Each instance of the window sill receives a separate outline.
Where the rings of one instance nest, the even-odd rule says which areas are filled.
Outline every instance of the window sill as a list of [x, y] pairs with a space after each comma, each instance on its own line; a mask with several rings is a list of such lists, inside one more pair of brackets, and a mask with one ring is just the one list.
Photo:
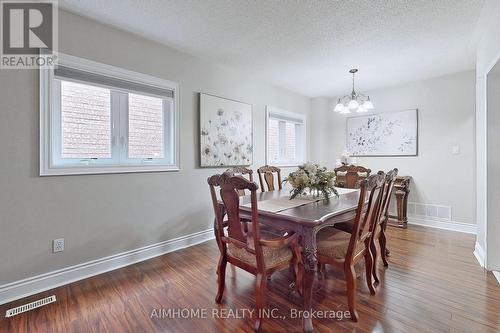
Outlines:
[[176, 165], [166, 166], [161, 166], [157, 165], [153, 166], [142, 166], [116, 166], [104, 167], [106, 166], [89, 168], [87, 167], [79, 167], [43, 168], [43, 166], [40, 170], [40, 176], [52, 176], [75, 175], [109, 174], [132, 173], [164, 172], [175, 172], [180, 171], [180, 167]]

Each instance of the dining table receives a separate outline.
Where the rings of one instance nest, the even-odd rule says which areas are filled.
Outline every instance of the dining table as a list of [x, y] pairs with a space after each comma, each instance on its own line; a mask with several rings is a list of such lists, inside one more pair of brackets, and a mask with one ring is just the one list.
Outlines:
[[[317, 271], [316, 242], [316, 235], [319, 230], [336, 224], [353, 220], [355, 216], [359, 198], [359, 190], [338, 188], [339, 195], [331, 197], [327, 200], [316, 198], [290, 200], [290, 190], [286, 189], [257, 193], [258, 218], [260, 223], [276, 229], [294, 232], [298, 235], [300, 245], [302, 249], [302, 256], [304, 267], [304, 276], [302, 289], [303, 303], [303, 312], [313, 312], [312, 303], [312, 293]], [[240, 219], [251, 220], [250, 195], [240, 197]], [[311, 315], [303, 315], [303, 332], [313, 332], [313, 325]]]

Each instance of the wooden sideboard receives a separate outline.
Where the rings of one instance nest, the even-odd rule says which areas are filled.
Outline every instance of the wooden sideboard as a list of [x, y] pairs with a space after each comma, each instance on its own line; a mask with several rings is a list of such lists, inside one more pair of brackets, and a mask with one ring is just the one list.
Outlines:
[[396, 201], [396, 215], [389, 215], [388, 225], [403, 228], [407, 228], [407, 208], [408, 198], [410, 191], [411, 176], [398, 176], [395, 180], [393, 193], [395, 197]]

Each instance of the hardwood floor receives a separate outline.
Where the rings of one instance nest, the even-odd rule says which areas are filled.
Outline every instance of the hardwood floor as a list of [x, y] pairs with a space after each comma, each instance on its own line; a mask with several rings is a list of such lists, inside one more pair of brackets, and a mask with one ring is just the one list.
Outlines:
[[[0, 332], [235, 332], [252, 332], [253, 322], [252, 318], [212, 318], [212, 309], [254, 309], [254, 276], [228, 265], [223, 305], [217, 305], [214, 300], [217, 288], [215, 271], [218, 258], [218, 250], [214, 240], [203, 244], [58, 288], [1, 306]], [[359, 267], [358, 301], [359, 323], [354, 323], [347, 319], [312, 319], [317, 332], [500, 332], [500, 286], [492, 275], [482, 270], [473, 257], [474, 237], [470, 235], [414, 226], [410, 226], [408, 230], [388, 228], [388, 245], [391, 251], [388, 270], [380, 267], [381, 282], [376, 295], [371, 297], [364, 281], [363, 267]], [[327, 277], [316, 284], [313, 303], [316, 310], [347, 310], [344, 280], [335, 278], [341, 275], [327, 267]], [[273, 275], [269, 287], [268, 308], [280, 316], [290, 316], [290, 308], [300, 308], [300, 298], [288, 289], [288, 275], [284, 272]], [[57, 302], [11, 318], [4, 318], [5, 310], [53, 294], [57, 295]], [[263, 325], [264, 332], [301, 332], [301, 319], [267, 319]], [[162, 309], [207, 309], [207, 319], [158, 318]]]

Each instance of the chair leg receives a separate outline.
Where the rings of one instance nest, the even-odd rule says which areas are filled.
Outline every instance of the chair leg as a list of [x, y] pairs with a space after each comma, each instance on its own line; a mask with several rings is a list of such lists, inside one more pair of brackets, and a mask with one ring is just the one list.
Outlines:
[[382, 230], [379, 239], [380, 249], [382, 260], [384, 264], [385, 267], [388, 267], [388, 263], [387, 256], [389, 251], [387, 250], [386, 243], [386, 237], [385, 232], [386, 231]]
[[292, 278], [292, 281], [289, 286], [290, 289], [296, 291], [300, 294], [302, 293], [302, 269], [301, 264], [294, 259], [292, 260], [294, 261], [290, 264], [289, 269], [289, 274]]
[[317, 267], [318, 277], [320, 278], [324, 278], [326, 275], [326, 265], [323, 263], [318, 262]]
[[302, 296], [303, 292], [304, 271], [304, 267], [302, 262], [298, 262], [296, 266], [296, 270], [295, 281], [296, 289], [301, 296]]
[[[385, 234], [387, 229], [388, 221], [389, 219], [387, 215], [386, 217], [383, 224], [382, 228], [382, 232], [384, 236], [384, 240], [386, 241], [386, 234]], [[386, 244], [383, 246], [385, 247], [384, 251], [386, 259], [390, 254], [390, 250], [388, 249]]]
[[221, 255], [219, 262], [217, 271], [218, 279], [218, 290], [217, 294], [216, 299], [215, 298], [216, 303], [221, 303], [222, 298], [223, 296], [225, 285], [225, 277], [227, 261], [225, 256]]
[[289, 286], [290, 289], [296, 290], [297, 288], [296, 282], [297, 276], [297, 270], [295, 266], [295, 261], [294, 263], [293, 259], [288, 268], [288, 275], [291, 276], [292, 283]]
[[293, 280], [292, 284], [297, 292], [302, 296], [303, 273], [304, 268], [302, 262], [302, 256], [300, 248], [295, 241], [291, 245], [293, 255], [292, 260], [290, 267], [292, 271]]
[[256, 332], [262, 332], [263, 311], [265, 304], [265, 296], [266, 290], [267, 278], [265, 273], [258, 273], [256, 279], [256, 322], [254, 328]]
[[380, 281], [378, 275], [378, 262], [379, 252], [377, 249], [377, 243], [376, 238], [380, 237], [379, 236], [375, 236], [377, 237], [371, 242], [370, 241], [371, 252], [373, 256], [372, 272], [374, 281], [375, 283], [379, 283]]
[[351, 265], [344, 268], [346, 280], [347, 290], [348, 305], [351, 317], [354, 322], [357, 322], [359, 318], [356, 309], [356, 295], [357, 289], [356, 272], [354, 267], [355, 266]]
[[366, 244], [365, 257], [366, 278], [368, 287], [370, 291], [371, 295], [375, 295], [376, 292], [374, 287], [372, 278], [373, 278], [374, 265], [373, 258], [371, 252], [371, 248], [370, 244]]

